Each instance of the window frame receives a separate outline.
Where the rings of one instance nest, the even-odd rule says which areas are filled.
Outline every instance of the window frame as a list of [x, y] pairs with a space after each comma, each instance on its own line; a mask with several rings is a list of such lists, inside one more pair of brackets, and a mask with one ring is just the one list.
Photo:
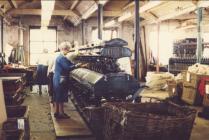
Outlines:
[[[35, 65], [31, 65], [30, 61], [31, 55], [31, 45], [30, 47], [31, 42], [30, 37], [30, 33], [31, 29], [41, 29], [41, 26], [29, 26], [29, 47], [28, 52], [29, 50], [28, 54], [29, 52], [28, 58], [29, 56], [28, 60], [29, 66], [33, 66]], [[58, 35], [57, 26], [49, 26], [46, 28], [50, 29], [54, 29], [56, 32], [56, 42], [55, 40], [56, 44], [56, 51], [58, 48]]]

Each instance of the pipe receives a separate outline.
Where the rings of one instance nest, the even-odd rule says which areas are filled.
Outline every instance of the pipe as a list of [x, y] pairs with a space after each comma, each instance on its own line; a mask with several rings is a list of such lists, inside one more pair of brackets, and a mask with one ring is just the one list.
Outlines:
[[203, 53], [202, 40], [202, 26], [203, 14], [202, 16], [203, 8], [201, 7], [200, 6], [197, 10], [197, 17], [198, 15], [197, 20], [198, 18], [197, 25], [197, 30], [198, 34], [197, 39], [197, 47], [196, 51], [197, 59], [197, 63], [201, 63], [202, 53]]
[[139, 21], [140, 23], [139, 14], [139, 0], [135, 0], [135, 20], [134, 24], [135, 28], [134, 26], [135, 32], [135, 37], [134, 41], [135, 47], [135, 64], [134, 75], [137, 80], [139, 80], [139, 69], [140, 55], [139, 57], [140, 53], [139, 51], [140, 43], [140, 30]]
[[101, 39], [102, 40], [103, 24], [103, 5], [102, 4], [98, 4], [98, 39]]
[[85, 35], [84, 30], [84, 20], [81, 21], [82, 34], [82, 45], [86, 44], [85, 43], [85, 37], [84, 33]]
[[156, 68], [157, 74], [160, 70], [159, 65], [159, 55], [160, 41], [160, 24], [158, 21], [157, 26], [157, 64]]

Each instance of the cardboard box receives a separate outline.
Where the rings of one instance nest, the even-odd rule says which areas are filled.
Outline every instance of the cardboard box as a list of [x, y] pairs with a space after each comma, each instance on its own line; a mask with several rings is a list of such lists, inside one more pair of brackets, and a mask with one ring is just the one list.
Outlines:
[[199, 81], [201, 78], [205, 76], [206, 75], [201, 75], [194, 73], [192, 73], [187, 71], [185, 72], [186, 71], [182, 72], [183, 76], [183, 82], [185, 86], [196, 88], [198, 87]]
[[191, 86], [185, 86], [184, 84], [183, 88], [183, 92], [182, 97], [181, 99], [185, 102], [191, 105], [202, 105], [203, 98], [198, 92], [197, 88], [195, 88]]

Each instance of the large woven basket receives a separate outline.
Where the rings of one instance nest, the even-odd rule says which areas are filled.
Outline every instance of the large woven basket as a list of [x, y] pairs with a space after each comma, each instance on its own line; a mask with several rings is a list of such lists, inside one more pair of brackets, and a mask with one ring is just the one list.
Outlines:
[[105, 140], [189, 140], [194, 121], [195, 120], [196, 110], [191, 109], [186, 107], [181, 107], [172, 103], [165, 102], [167, 103], [141, 103], [137, 104], [127, 103], [107, 103], [104, 105], [105, 109], [104, 118], [105, 119], [104, 126], [104, 134]]

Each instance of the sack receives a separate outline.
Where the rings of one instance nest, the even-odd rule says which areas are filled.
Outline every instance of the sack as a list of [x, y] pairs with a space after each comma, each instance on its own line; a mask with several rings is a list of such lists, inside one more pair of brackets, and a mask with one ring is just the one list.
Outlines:
[[68, 81], [68, 77], [66, 76], [61, 76], [60, 79], [60, 83], [59, 81], [60, 85], [65, 85], [69, 82], [66, 81]]

